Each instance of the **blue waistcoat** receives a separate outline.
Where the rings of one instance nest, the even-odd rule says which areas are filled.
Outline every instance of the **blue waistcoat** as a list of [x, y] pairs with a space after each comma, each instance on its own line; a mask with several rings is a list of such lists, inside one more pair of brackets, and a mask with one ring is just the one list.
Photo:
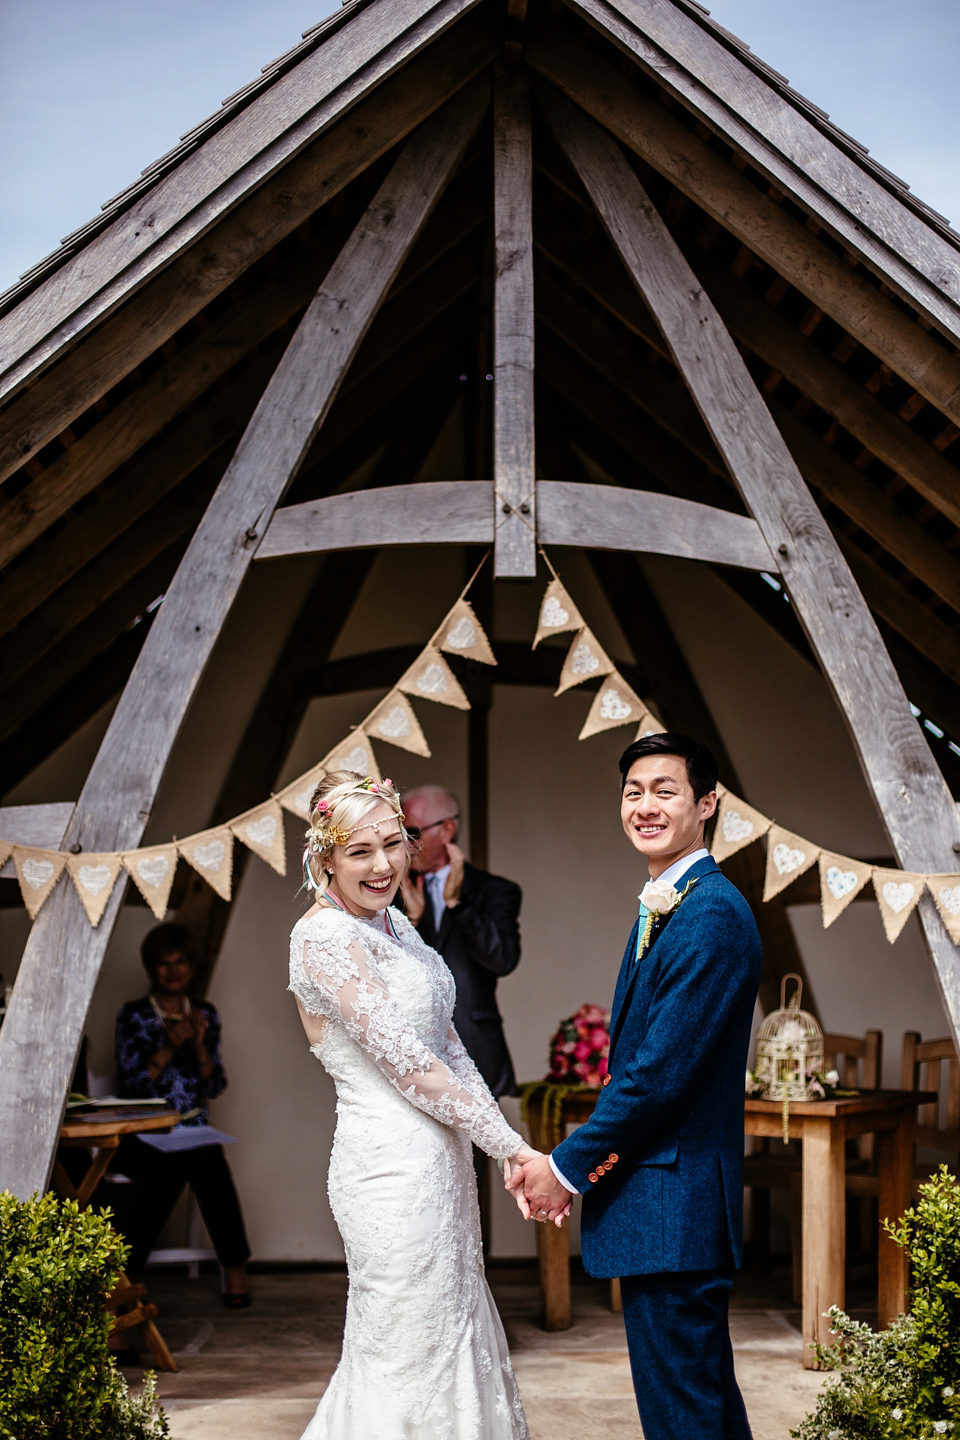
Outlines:
[[594, 1115], [553, 1152], [557, 1167], [582, 1194], [581, 1251], [588, 1272], [597, 1277], [727, 1268], [741, 1263], [744, 1077], [762, 960], [758, 930], [747, 902], [708, 856], [691, 867], [677, 884], [681, 890], [694, 876], [697, 880], [674, 911], [657, 925], [647, 953], [636, 961], [638, 925], [631, 932], [620, 970], [611, 1015], [610, 1082], [601, 1090]]

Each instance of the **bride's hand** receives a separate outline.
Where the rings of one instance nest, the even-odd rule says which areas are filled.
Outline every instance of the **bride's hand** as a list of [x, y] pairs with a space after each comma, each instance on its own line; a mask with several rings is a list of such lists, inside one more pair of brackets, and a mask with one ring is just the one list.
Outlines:
[[537, 1151], [525, 1143], [514, 1155], [504, 1160], [503, 1169], [505, 1188], [512, 1192], [525, 1221], [530, 1218], [530, 1210], [524, 1196], [522, 1184], [514, 1189], [509, 1183], [526, 1162], [539, 1156], [542, 1152]]

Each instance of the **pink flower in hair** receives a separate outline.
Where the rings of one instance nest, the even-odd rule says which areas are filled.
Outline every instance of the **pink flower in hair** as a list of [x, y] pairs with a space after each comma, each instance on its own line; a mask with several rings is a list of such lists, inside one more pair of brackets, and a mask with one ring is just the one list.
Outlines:
[[372, 782], [370, 786], [370, 790], [374, 793], [379, 793], [379, 786], [376, 782]]
[[326, 800], [322, 800], [318, 802], [317, 809], [318, 813], [323, 814], [328, 813], [330, 807]]
[[383, 783], [385, 787], [392, 787], [394, 782], [389, 778], [384, 778]]

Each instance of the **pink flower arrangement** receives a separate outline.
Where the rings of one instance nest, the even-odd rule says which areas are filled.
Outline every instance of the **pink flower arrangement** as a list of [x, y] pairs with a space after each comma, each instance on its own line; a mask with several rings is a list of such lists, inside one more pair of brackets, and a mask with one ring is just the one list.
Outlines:
[[550, 1073], [546, 1078], [551, 1081], [586, 1085], [599, 1089], [608, 1070], [610, 1013], [595, 1005], [582, 1005], [574, 1015], [562, 1021], [550, 1044]]

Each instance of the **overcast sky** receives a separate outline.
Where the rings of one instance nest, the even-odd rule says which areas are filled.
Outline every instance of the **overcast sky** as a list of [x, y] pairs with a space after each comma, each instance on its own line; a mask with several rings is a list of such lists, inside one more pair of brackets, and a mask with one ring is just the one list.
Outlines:
[[[274, 57], [297, 42], [301, 32], [338, 7], [329, 0], [0, 0], [0, 291], [51, 250], [63, 236], [95, 216], [101, 203], [135, 179], [139, 172]], [[955, 79], [960, 49], [960, 0], [714, 0], [712, 14], [869, 148], [877, 159], [909, 182], [913, 190], [960, 226], [960, 90]]]

